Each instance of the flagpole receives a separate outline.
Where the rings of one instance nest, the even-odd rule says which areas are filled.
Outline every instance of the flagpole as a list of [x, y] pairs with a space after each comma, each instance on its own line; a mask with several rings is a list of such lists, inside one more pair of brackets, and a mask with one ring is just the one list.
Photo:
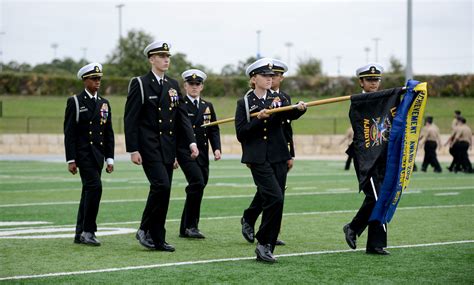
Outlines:
[[[370, 180], [372, 188], [376, 202], [378, 199], [378, 198], [375, 187], [372, 176], [370, 179]], [[384, 231], [387, 232], [385, 224], [382, 224]]]
[[[363, 95], [361, 94], [356, 94], [354, 95], [349, 95], [332, 98], [312, 101], [305, 103], [306, 108], [307, 107], [311, 107], [321, 105], [328, 104], [345, 101], [349, 100], [354, 96]], [[266, 109], [266, 114], [270, 114], [287, 111], [297, 108], [297, 104], [293, 105], [278, 108], [270, 109]], [[207, 127], [234, 121], [236, 117], [231, 117], [233, 118], [229, 118], [215, 121], [205, 124], [201, 125], [201, 127]], [[250, 113], [250, 117], [255, 117], [259, 114], [256, 112], [251, 114]], [[402, 87], [402, 91], [406, 89], [406, 87]], [[249, 90], [246, 95], [250, 92], [253, 90]]]
[[[326, 104], [350, 100], [351, 96], [354, 96], [352, 95], [346, 95], [348, 96], [343, 96], [339, 97], [320, 100], [313, 101], [305, 103], [305, 107], [309, 107]], [[270, 114], [287, 111], [297, 108], [297, 104], [294, 105], [286, 106], [278, 108], [271, 109], [267, 109], [265, 113]], [[219, 120], [205, 124], [201, 125], [201, 127], [207, 127], [234, 121], [236, 117], [231, 117], [233, 118], [230, 118]], [[250, 114], [250, 117], [254, 117], [258, 115], [258, 111], [254, 113]]]

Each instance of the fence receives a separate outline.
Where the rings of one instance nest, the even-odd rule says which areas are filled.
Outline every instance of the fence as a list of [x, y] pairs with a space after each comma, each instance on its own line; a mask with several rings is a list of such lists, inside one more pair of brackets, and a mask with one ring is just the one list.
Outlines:
[[[38, 134], [45, 134], [43, 133], [56, 134], [63, 133], [63, 117], [48, 117], [30, 116], [26, 117], [14, 116], [5, 116], [0, 118], [0, 133], [4, 134], [9, 133], [13, 134], [17, 133]], [[344, 134], [350, 124], [348, 117], [326, 117], [306, 115], [293, 123], [294, 134], [322, 135], [327, 134]], [[441, 133], [446, 134], [451, 133], [451, 129], [452, 117], [435, 117], [435, 123], [440, 129]], [[113, 126], [116, 133], [123, 133], [123, 117], [113, 117]], [[220, 125], [222, 134], [232, 134], [235, 132], [233, 122]], [[467, 116], [466, 118], [469, 124], [474, 121], [474, 116]]]

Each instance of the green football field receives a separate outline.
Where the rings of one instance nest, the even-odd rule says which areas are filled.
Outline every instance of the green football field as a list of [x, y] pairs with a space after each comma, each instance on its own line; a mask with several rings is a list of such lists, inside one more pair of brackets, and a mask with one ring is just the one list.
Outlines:
[[300, 284], [304, 283], [397, 284], [435, 283], [440, 284], [474, 284], [474, 175], [444, 172], [440, 174], [415, 172], [408, 191], [404, 193], [394, 218], [388, 226], [388, 237], [390, 256], [365, 255], [366, 232], [358, 240], [358, 250], [352, 250], [346, 245], [342, 229], [343, 225], [350, 221], [362, 202], [364, 195], [358, 193], [354, 171], [343, 171], [343, 161], [296, 160], [294, 169], [289, 173], [281, 237], [288, 245], [276, 248], [277, 264], [264, 264], [255, 260], [255, 244], [246, 243], [241, 234], [240, 217], [256, 191], [249, 170], [237, 160], [229, 159], [211, 163], [211, 174], [202, 205], [200, 228], [207, 238], [203, 240], [191, 240], [178, 237], [179, 220], [184, 202], [186, 182], [180, 169], [175, 172], [167, 225], [167, 241], [177, 247], [174, 253], [149, 251], [139, 245], [135, 237], [147, 194], [148, 184], [141, 168], [124, 161], [117, 161], [113, 175], [103, 174], [104, 189], [98, 218], [100, 247], [73, 244], [73, 234], [81, 184], [79, 176], [72, 176], [67, 172], [65, 163], [16, 161], [0, 161], [0, 283], [132, 284], [148, 283], [167, 284]]

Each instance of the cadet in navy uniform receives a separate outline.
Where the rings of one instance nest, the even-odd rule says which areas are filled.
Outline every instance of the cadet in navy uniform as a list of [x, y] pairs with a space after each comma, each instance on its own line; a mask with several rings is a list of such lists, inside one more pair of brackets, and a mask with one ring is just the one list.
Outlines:
[[215, 161], [221, 159], [221, 146], [219, 130], [219, 126], [201, 127], [202, 124], [216, 121], [216, 116], [213, 105], [208, 101], [203, 100], [200, 95], [204, 87], [204, 82], [208, 76], [203, 72], [196, 69], [190, 69], [182, 73], [182, 77], [185, 82], [183, 87], [186, 91], [185, 101], [188, 116], [191, 122], [199, 151], [199, 156], [194, 160], [190, 158], [188, 145], [182, 140], [178, 142], [177, 151], [177, 159], [186, 178], [188, 183], [186, 190], [186, 199], [181, 219], [180, 230], [180, 237], [195, 238], [205, 238], [198, 228], [201, 204], [204, 189], [207, 184], [209, 176], [209, 142], [212, 148]]
[[65, 114], [64, 127], [64, 139], [66, 158], [68, 169], [73, 175], [79, 171], [83, 187], [77, 216], [76, 233], [74, 242], [97, 246], [101, 245], [95, 234], [97, 228], [96, 219], [98, 212], [102, 192], [101, 175], [105, 159], [107, 164], [106, 169], [107, 174], [113, 172], [114, 154], [114, 135], [111, 118], [111, 109], [108, 100], [98, 96], [102, 74], [102, 66], [98, 63], [90, 63], [79, 70], [76, 76], [84, 82], [85, 89], [78, 95], [68, 98]]
[[[244, 212], [241, 220], [242, 228], [242, 233], [245, 239], [251, 243], [254, 243], [254, 228], [257, 218], [262, 212], [262, 202], [260, 195], [257, 193], [248, 208]], [[282, 60], [273, 59], [273, 72], [275, 73], [272, 79], [271, 93], [277, 93], [287, 101], [290, 106], [291, 104], [291, 99], [289, 95], [279, 89], [284, 77], [284, 73], [288, 71], [288, 67]], [[282, 121], [283, 130], [286, 141], [291, 157], [287, 162], [288, 172], [293, 166], [293, 164], [295, 155], [293, 139], [293, 131], [291, 125], [291, 119], [289, 118]], [[284, 241], [277, 238], [276, 245], [285, 245]], [[301, 112], [298, 116], [302, 115]]]
[[[297, 109], [286, 112], [275, 113], [271, 115], [267, 113], [267, 109], [289, 105], [287, 99], [277, 93], [272, 93], [270, 90], [274, 73], [272, 69], [273, 61], [268, 58], [262, 58], [253, 63], [247, 68], [246, 73], [249, 77], [252, 90], [237, 102], [235, 124], [237, 138], [241, 144], [243, 152], [241, 162], [246, 164], [250, 169], [257, 188], [257, 193], [261, 198], [263, 211], [261, 224], [256, 236], [258, 243], [256, 248], [257, 260], [268, 262], [276, 262], [273, 252], [280, 228], [283, 209], [283, 192], [285, 187], [288, 168], [287, 162], [291, 157], [283, 131], [282, 122], [290, 117], [297, 118], [306, 107], [303, 102], [298, 103]], [[258, 116], [250, 118], [250, 113], [258, 112]]]
[[176, 249], [165, 241], [166, 234], [165, 223], [168, 209], [173, 171], [176, 155], [176, 146], [178, 141], [183, 140], [190, 150], [189, 154], [194, 160], [199, 154], [190, 121], [187, 116], [187, 111], [177, 81], [165, 75], [170, 63], [170, 44], [165, 41], [156, 41], [144, 48], [144, 53], [151, 65], [151, 71], [145, 75], [133, 78], [130, 82], [128, 95], [125, 107], [124, 124], [125, 129], [126, 151], [131, 154], [131, 160], [134, 164], [142, 165], [150, 184], [150, 189], [146, 205], [143, 212], [141, 224], [136, 236], [140, 244], [149, 249], [172, 252]]
[[[352, 249], [356, 249], [356, 238], [362, 234], [366, 227], [368, 227], [368, 233], [366, 249], [366, 253], [369, 254], [388, 255], [390, 253], [384, 249], [387, 245], [387, 233], [381, 224], [374, 222], [369, 224], [369, 219], [376, 202], [374, 191], [369, 183], [367, 190], [364, 187], [363, 191], [366, 196], [359, 210], [351, 222], [347, 224], [342, 228], [345, 235], [346, 242]], [[370, 63], [357, 69], [355, 74], [358, 76], [360, 85], [363, 90], [363, 93], [374, 92], [378, 91], [380, 84], [383, 71], [383, 67], [376, 63]]]

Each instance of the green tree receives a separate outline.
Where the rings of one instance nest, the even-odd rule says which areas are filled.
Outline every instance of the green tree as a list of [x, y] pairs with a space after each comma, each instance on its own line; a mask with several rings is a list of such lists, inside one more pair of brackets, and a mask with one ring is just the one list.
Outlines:
[[300, 59], [298, 60], [297, 75], [306, 76], [312, 76], [321, 75], [322, 73], [322, 67], [321, 60], [311, 57], [307, 57], [309, 58]]
[[47, 63], [39, 64], [33, 67], [32, 71], [36, 73], [49, 74], [73, 75], [75, 75], [79, 69], [87, 63], [84, 59], [82, 59], [76, 62], [73, 58], [68, 57], [62, 60], [60, 59], [54, 59], [51, 63]]
[[[109, 75], [115, 76], [130, 77], [145, 74], [150, 70], [150, 64], [143, 52], [144, 48], [154, 40], [152, 36], [141, 30], [132, 30], [127, 33], [127, 36], [120, 39], [118, 46], [112, 54], [107, 57], [107, 63], [103, 70]], [[197, 68], [203, 70], [205, 73], [205, 67], [201, 65], [194, 65], [188, 61], [185, 54], [181, 53], [175, 53], [171, 50], [172, 57], [169, 71], [166, 73], [173, 78], [178, 79], [183, 71], [190, 68]]]
[[107, 57], [106, 65], [103, 71], [110, 75], [129, 77], [140, 75], [146, 73], [149, 69], [149, 65], [148, 61], [143, 53], [144, 48], [153, 41], [153, 37], [145, 32], [136, 30], [130, 30], [126, 36], [120, 39], [117, 47], [112, 54]]
[[241, 76], [245, 74], [245, 71], [248, 66], [252, 63], [256, 61], [256, 57], [250, 56], [252, 57], [250, 57], [243, 61], [239, 61], [236, 65], [232, 64], [228, 64], [223, 67], [220, 74], [224, 76]]
[[388, 71], [389, 73], [398, 74], [403, 74], [405, 70], [405, 69], [403, 65], [399, 59], [392, 55], [389, 60], [390, 64]]

